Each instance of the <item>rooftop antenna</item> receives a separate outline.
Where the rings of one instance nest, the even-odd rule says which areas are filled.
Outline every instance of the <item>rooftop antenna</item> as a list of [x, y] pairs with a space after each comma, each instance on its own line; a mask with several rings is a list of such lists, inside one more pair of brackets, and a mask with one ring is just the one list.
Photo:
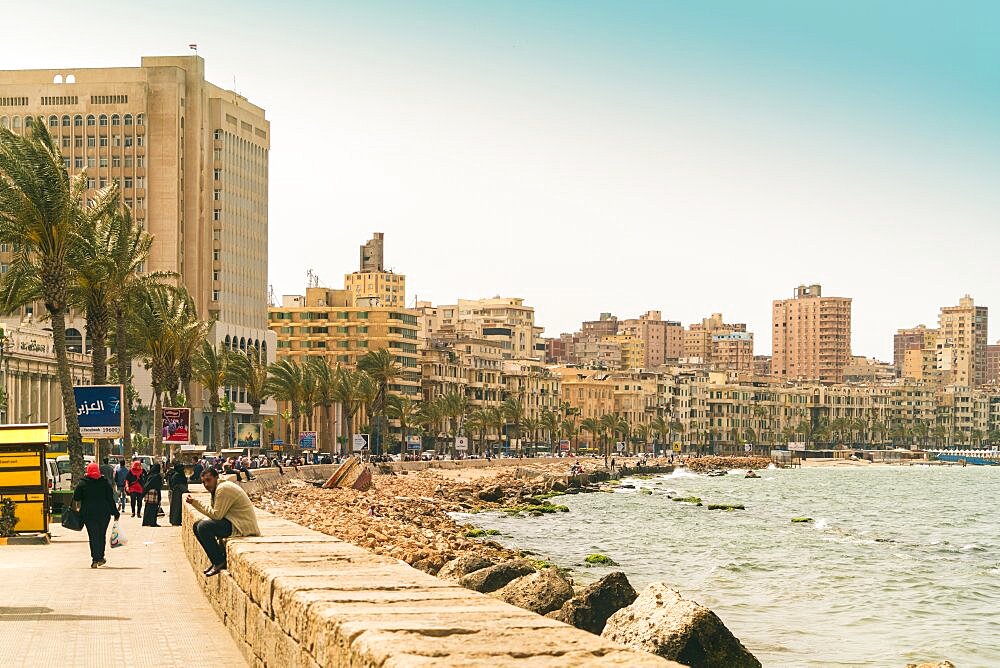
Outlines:
[[189, 49], [193, 51], [197, 54], [198, 48], [198, 47], [196, 43], [192, 43], [188, 45]]
[[320, 286], [320, 278], [311, 268], [306, 271], [307, 281], [307, 287], [315, 288]]
[[269, 306], [277, 306], [276, 299], [273, 284], [269, 285], [268, 292], [268, 298]]

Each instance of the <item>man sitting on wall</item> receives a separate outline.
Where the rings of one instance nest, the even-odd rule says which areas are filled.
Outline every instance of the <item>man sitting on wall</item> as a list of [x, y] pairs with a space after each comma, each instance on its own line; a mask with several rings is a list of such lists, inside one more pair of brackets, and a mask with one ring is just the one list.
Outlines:
[[211, 493], [211, 501], [208, 507], [189, 495], [185, 500], [210, 519], [195, 521], [193, 528], [194, 532], [212, 565], [203, 572], [208, 578], [217, 575], [227, 567], [225, 550], [220, 540], [233, 536], [260, 536], [260, 531], [257, 523], [255, 510], [248, 496], [240, 486], [235, 483], [227, 481], [220, 481], [218, 471], [211, 466], [202, 471], [201, 480], [207, 491]]

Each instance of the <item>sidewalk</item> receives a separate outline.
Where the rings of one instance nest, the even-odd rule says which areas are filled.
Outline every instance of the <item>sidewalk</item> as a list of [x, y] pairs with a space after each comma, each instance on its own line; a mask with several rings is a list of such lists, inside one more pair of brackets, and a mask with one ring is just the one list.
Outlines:
[[166, 517], [160, 517], [161, 528], [141, 527], [141, 520], [123, 513], [121, 524], [130, 544], [107, 552], [107, 567], [91, 570], [86, 531], [72, 532], [55, 523], [51, 528], [53, 539], [50, 545], [0, 546], [0, 666], [186, 666], [205, 662], [216, 668], [246, 667], [245, 660], [204, 596], [184, 553], [178, 527], [170, 527]]

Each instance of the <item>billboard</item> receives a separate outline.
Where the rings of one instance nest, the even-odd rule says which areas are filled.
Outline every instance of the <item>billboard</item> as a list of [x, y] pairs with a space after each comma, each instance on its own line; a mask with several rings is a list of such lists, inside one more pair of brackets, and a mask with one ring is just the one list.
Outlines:
[[81, 435], [85, 437], [98, 438], [120, 438], [122, 434], [122, 385], [95, 385], [93, 386], [73, 386], [74, 394]]
[[299, 434], [299, 446], [303, 449], [312, 449], [316, 447], [317, 439], [317, 432], [313, 431], [301, 431]]
[[237, 436], [237, 445], [242, 448], [256, 448], [260, 447], [261, 441], [261, 423], [243, 423], [238, 425]]
[[190, 444], [190, 420], [191, 412], [190, 408], [182, 407], [166, 407], [161, 409], [162, 413], [162, 422], [161, 426], [163, 442], [173, 444]]

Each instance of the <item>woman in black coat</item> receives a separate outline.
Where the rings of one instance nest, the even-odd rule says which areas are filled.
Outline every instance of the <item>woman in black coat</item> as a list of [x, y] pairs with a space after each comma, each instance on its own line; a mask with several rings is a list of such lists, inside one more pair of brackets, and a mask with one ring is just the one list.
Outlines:
[[142, 525], [147, 526], [158, 527], [157, 518], [160, 509], [161, 501], [161, 492], [163, 485], [163, 478], [161, 474], [160, 464], [156, 463], [151, 466], [149, 474], [144, 486]]
[[92, 560], [91, 569], [105, 565], [106, 532], [112, 516], [118, 521], [120, 515], [110, 483], [100, 472], [98, 464], [90, 463], [86, 469], [85, 477], [80, 481], [74, 491], [74, 501], [80, 504], [80, 516], [87, 530]]
[[174, 463], [174, 469], [168, 480], [168, 486], [170, 490], [170, 509], [169, 520], [171, 525], [179, 527], [182, 523], [182, 511], [183, 495], [188, 492], [188, 481], [185, 475], [183, 463]]

